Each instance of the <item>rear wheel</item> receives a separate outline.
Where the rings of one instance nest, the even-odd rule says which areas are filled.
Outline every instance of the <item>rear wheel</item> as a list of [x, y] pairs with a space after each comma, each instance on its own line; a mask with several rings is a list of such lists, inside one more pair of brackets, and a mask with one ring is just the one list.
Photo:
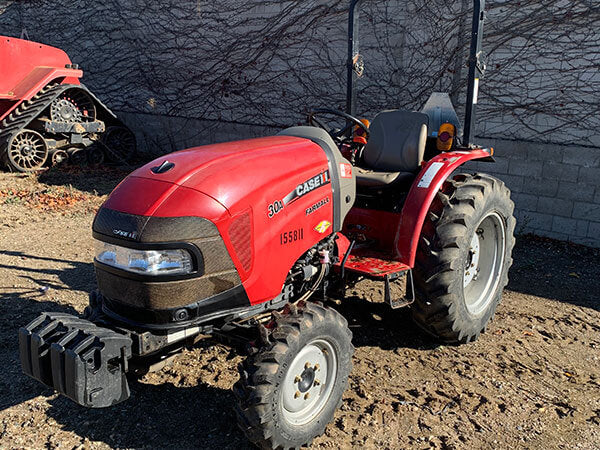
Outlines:
[[512, 263], [511, 255], [514, 244], [514, 205], [510, 198], [510, 192], [501, 180], [483, 174], [469, 175], [459, 174], [445, 184], [434, 200], [423, 228], [414, 273], [417, 298], [413, 306], [413, 319], [426, 331], [448, 343], [464, 343], [477, 339], [492, 317], [501, 299], [502, 292], [508, 281], [508, 271]]
[[334, 310], [312, 303], [307, 303], [296, 311], [286, 310], [281, 314], [275, 314], [272, 330], [269, 335], [270, 342], [249, 358], [240, 366], [240, 379], [233, 388], [238, 400], [236, 411], [240, 427], [252, 442], [262, 448], [297, 448], [308, 444], [317, 436], [323, 433], [341, 402], [351, 368], [351, 360], [354, 349], [351, 343], [351, 333], [344, 318]]
[[32, 130], [24, 129], [12, 137], [9, 141], [6, 156], [7, 163], [10, 169], [20, 172], [26, 172], [38, 170], [42, 168], [46, 161], [48, 156], [48, 148], [45, 140], [42, 135]]
[[136, 152], [136, 141], [135, 136], [128, 128], [119, 126], [111, 126], [102, 135], [100, 141], [108, 160], [114, 163], [121, 163], [127, 164], [132, 162]]

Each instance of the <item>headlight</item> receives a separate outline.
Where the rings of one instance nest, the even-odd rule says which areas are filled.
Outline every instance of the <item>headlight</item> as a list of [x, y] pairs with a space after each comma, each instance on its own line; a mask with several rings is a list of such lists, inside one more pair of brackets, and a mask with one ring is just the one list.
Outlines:
[[95, 259], [99, 262], [117, 268], [131, 272], [150, 275], [177, 275], [188, 274], [192, 272], [192, 259], [191, 255], [187, 250], [181, 249], [147, 250], [140, 250], [123, 247], [95, 240]]

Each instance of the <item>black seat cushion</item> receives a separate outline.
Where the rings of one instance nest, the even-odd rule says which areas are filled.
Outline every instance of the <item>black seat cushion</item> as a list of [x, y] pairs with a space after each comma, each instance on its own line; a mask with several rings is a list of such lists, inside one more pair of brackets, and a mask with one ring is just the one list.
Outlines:
[[380, 112], [374, 119], [370, 127], [370, 135], [363, 156], [364, 162], [366, 167], [375, 171], [394, 172], [417, 172], [423, 160], [426, 144], [428, 123], [429, 119], [426, 114], [404, 110], [393, 110]]
[[362, 189], [379, 189], [397, 187], [410, 186], [415, 177], [415, 174], [410, 172], [392, 172], [374, 171], [357, 167], [355, 168], [357, 185]]

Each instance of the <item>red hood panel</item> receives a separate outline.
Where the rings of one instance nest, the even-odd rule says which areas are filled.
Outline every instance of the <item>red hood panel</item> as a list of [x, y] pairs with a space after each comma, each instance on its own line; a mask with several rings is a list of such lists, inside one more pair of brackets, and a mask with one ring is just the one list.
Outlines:
[[[264, 186], [271, 181], [275, 183], [288, 178], [296, 171], [302, 171], [317, 164], [326, 164], [326, 158], [321, 148], [316, 144], [308, 140], [289, 136], [274, 136], [270, 137], [216, 144], [193, 148], [169, 154], [157, 159], [133, 172], [131, 176], [170, 183], [199, 191], [214, 198], [229, 209], [249, 193]], [[152, 172], [152, 168], [159, 166], [166, 161], [174, 163], [174, 167], [166, 172], [157, 174]]]

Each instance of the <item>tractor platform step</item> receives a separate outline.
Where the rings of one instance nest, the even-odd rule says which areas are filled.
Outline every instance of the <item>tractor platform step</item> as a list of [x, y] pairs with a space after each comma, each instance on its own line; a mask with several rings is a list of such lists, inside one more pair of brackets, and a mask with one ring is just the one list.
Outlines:
[[[361, 275], [375, 280], [384, 281], [384, 300], [392, 309], [396, 309], [407, 306], [413, 303], [415, 298], [414, 286], [412, 272], [411, 268], [405, 264], [397, 261], [385, 254], [357, 249], [357, 250], [348, 256], [343, 263], [342, 273], [346, 271]], [[396, 299], [391, 297], [391, 282], [401, 278], [406, 275], [406, 296]], [[351, 247], [348, 251], [352, 251]]]
[[388, 255], [372, 252], [361, 252], [357, 250], [347, 258], [345, 265], [345, 270], [373, 278], [378, 278], [382, 279], [388, 276], [401, 273], [411, 269], [410, 267], [402, 263], [392, 259]]

